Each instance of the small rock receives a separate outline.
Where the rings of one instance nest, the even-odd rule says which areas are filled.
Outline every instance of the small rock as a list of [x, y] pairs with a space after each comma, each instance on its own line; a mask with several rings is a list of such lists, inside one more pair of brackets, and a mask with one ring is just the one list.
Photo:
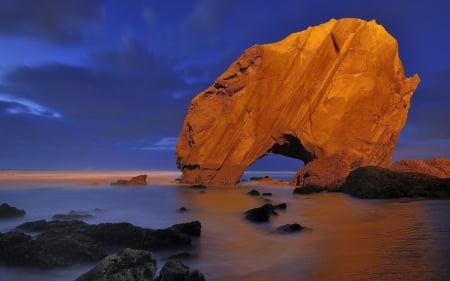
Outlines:
[[180, 212], [186, 212], [189, 210], [185, 207], [181, 207], [177, 210]]
[[200, 184], [197, 184], [189, 186], [189, 188], [194, 189], [206, 189], [206, 186]]
[[17, 208], [6, 203], [2, 203], [4, 204], [0, 205], [0, 218], [7, 218], [22, 217], [24, 216], [26, 212], [23, 210]]
[[245, 212], [245, 218], [250, 221], [255, 223], [268, 222], [271, 215], [275, 214], [273, 206], [270, 204], [266, 204], [260, 207], [251, 209]]
[[300, 194], [304, 195], [309, 194], [318, 193], [323, 191], [323, 188], [319, 186], [311, 185], [306, 185], [308, 186], [299, 187], [295, 188], [293, 192], [295, 194]]
[[274, 205], [273, 208], [275, 210], [285, 210], [287, 208], [287, 204], [285, 203], [279, 203], [281, 204]]
[[257, 181], [266, 179], [270, 179], [270, 177], [268, 176], [265, 176], [261, 177], [250, 177], [250, 181]]
[[156, 273], [156, 261], [150, 252], [141, 250], [137, 250], [126, 248], [119, 253], [107, 256], [102, 260], [93, 268], [75, 280], [78, 281], [134, 281], [153, 281]]
[[262, 196], [272, 196], [272, 193], [268, 192], [264, 193], [263, 192]]
[[282, 233], [289, 233], [298, 232], [302, 230], [303, 228], [300, 224], [296, 223], [292, 224], [287, 224], [277, 227], [277, 232]]
[[73, 211], [73, 210], [66, 214], [57, 214], [52, 217], [55, 220], [79, 220], [84, 219], [91, 218], [94, 216], [88, 211]]
[[147, 185], [147, 180], [146, 182], [147, 176], [148, 175], [138, 175], [140, 176], [133, 177], [129, 180], [125, 180], [121, 179], [116, 181], [116, 182], [111, 183], [111, 185], [127, 185], [131, 186], [136, 185]]
[[256, 190], [252, 189], [254, 190], [250, 190], [247, 194], [251, 196], [259, 196], [260, 194], [260, 192]]

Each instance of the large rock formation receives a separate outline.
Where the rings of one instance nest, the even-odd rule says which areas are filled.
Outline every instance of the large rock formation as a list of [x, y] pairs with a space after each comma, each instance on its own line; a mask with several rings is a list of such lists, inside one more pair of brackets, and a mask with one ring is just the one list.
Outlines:
[[450, 195], [450, 178], [441, 178], [426, 174], [413, 172], [400, 172], [394, 171], [384, 168], [372, 166], [358, 167], [350, 173], [342, 186], [342, 191], [357, 197], [366, 198], [395, 198], [408, 197], [412, 198], [417, 197], [448, 198]]
[[295, 33], [276, 43], [254, 46], [248, 49], [208, 88], [192, 100], [176, 147], [177, 165], [182, 172], [182, 182], [209, 184], [236, 184], [246, 168], [258, 159], [270, 153], [278, 154], [302, 160], [306, 165], [291, 182], [297, 185], [316, 184], [313, 179], [320, 179], [320, 185], [333, 185], [340, 182], [352, 169], [365, 165], [388, 166], [391, 161], [391, 156], [400, 131], [406, 120], [412, 94], [419, 82], [419, 76], [405, 78], [402, 64], [398, 56], [397, 42], [382, 26], [373, 21], [368, 22], [358, 19], [332, 19], [327, 23]]
[[394, 171], [401, 172], [409, 172], [420, 173], [430, 175], [441, 178], [450, 178], [450, 159], [444, 158], [434, 158], [426, 160], [407, 159], [394, 162], [391, 166], [390, 169]]

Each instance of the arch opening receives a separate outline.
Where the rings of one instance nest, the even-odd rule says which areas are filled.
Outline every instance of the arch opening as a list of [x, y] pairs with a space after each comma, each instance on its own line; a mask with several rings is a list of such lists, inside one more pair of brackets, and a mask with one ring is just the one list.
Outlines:
[[274, 144], [272, 148], [267, 152], [271, 153], [278, 154], [288, 157], [298, 159], [303, 161], [305, 165], [310, 162], [316, 158], [314, 154], [306, 150], [300, 141], [297, 137], [291, 134], [283, 134], [281, 137], [282, 142]]
[[316, 158], [314, 154], [305, 149], [298, 138], [291, 134], [283, 134], [277, 142], [263, 155], [248, 167], [241, 178], [241, 180], [248, 180], [253, 177], [263, 177], [268, 176], [274, 179], [279, 180], [290, 181], [295, 175], [299, 169]]

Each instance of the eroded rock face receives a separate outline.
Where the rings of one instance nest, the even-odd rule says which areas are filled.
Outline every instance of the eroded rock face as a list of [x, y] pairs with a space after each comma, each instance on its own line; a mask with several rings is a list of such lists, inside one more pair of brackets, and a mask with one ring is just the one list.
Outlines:
[[430, 175], [441, 178], [450, 178], [450, 159], [444, 158], [434, 158], [427, 160], [407, 159], [394, 162], [391, 166], [390, 169], [394, 171], [401, 172], [412, 172], [425, 174]]
[[[388, 166], [399, 134], [406, 120], [412, 94], [419, 82], [419, 76], [405, 78], [402, 64], [398, 56], [397, 42], [382, 26], [373, 21], [369, 22], [357, 19], [332, 19], [327, 23], [295, 33], [276, 43], [254, 46], [248, 49], [208, 88], [192, 100], [177, 144], [177, 166], [182, 172], [182, 182], [208, 184], [235, 184], [247, 168], [258, 159], [270, 153], [279, 154], [305, 161], [307, 170], [301, 171], [291, 182], [297, 185], [305, 185], [306, 172], [312, 175], [306, 184], [314, 184], [314, 177], [320, 180], [321, 186], [340, 182], [353, 169], [365, 165]], [[339, 166], [328, 165], [330, 160]]]

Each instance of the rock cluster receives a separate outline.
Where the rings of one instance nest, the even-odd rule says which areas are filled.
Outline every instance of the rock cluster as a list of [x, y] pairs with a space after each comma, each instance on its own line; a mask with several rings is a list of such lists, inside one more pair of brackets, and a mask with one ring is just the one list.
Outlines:
[[[106, 256], [108, 248], [113, 247], [123, 248], [127, 247], [146, 250], [163, 250], [181, 248], [191, 245], [192, 236], [200, 236], [201, 224], [197, 221], [181, 224], [177, 224], [165, 229], [151, 229], [143, 228], [127, 223], [104, 223], [93, 225], [80, 221], [41, 221], [28, 222], [18, 226], [16, 231], [5, 233], [0, 233], [0, 262], [10, 265], [33, 266], [46, 268], [50, 267], [70, 265], [83, 262], [96, 261]], [[39, 232], [36, 237], [26, 234], [22, 231]]]
[[110, 255], [101, 260], [95, 267], [75, 280], [76, 281], [204, 281], [205, 279], [202, 273], [196, 270], [192, 271], [186, 266], [178, 260], [170, 260], [165, 264], [161, 270], [160, 275], [156, 277], [157, 262], [151, 252], [126, 248], [116, 254]]
[[177, 166], [182, 172], [181, 182], [195, 184], [236, 184], [245, 170], [258, 159], [270, 153], [274, 153], [301, 160], [307, 165], [297, 173], [291, 183], [298, 186], [317, 185], [333, 188], [340, 186], [350, 171], [361, 166], [372, 165], [386, 167], [390, 164], [393, 151], [399, 134], [406, 120], [412, 95], [419, 82], [419, 76], [405, 77], [403, 67], [398, 55], [397, 42], [382, 26], [373, 21], [347, 18], [338, 20], [333, 19], [328, 22], [291, 35], [276, 43], [254, 46], [248, 49], [209, 87], [192, 100], [182, 128], [176, 148]]

